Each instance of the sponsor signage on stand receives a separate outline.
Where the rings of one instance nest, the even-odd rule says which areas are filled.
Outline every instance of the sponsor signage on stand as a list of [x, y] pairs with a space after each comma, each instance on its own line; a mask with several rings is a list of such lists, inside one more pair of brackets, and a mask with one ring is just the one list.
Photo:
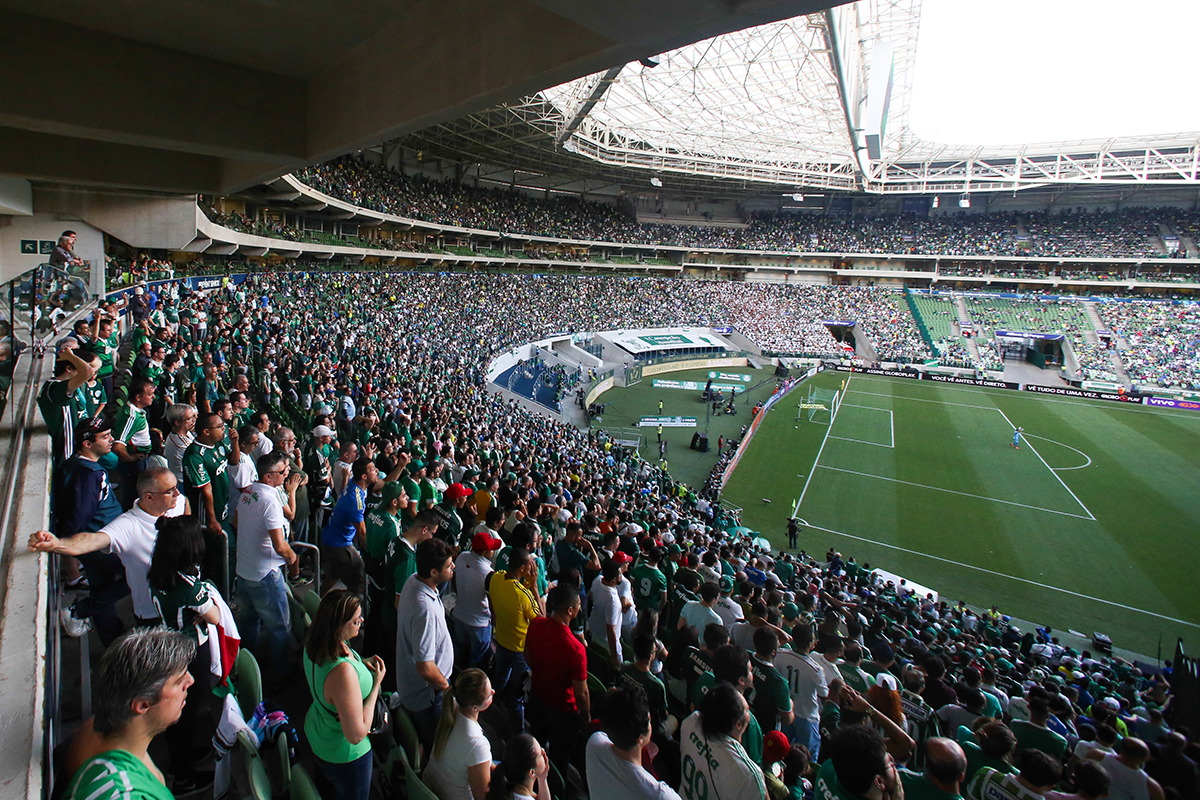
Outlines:
[[670, 416], [642, 416], [637, 427], [697, 427], [697, 417]]
[[1149, 397], [1145, 397], [1142, 401], [1144, 405], [1161, 407], [1178, 408], [1196, 411], [1200, 411], [1200, 402], [1189, 400], [1167, 398]]
[[925, 378], [929, 381], [969, 385], [1016, 390], [1020, 388], [1020, 384], [1012, 382], [1008, 382], [989, 379], [978, 379], [958, 376], [927, 373]]
[[1107, 400], [1137, 404], [1142, 404], [1143, 398], [1139, 397], [1132, 397], [1126, 394], [1091, 391], [1072, 387], [1046, 386], [1031, 384], [1024, 384], [1022, 390], [1044, 394], [1056, 395], [1098, 400]]
[[[694, 381], [686, 381], [663, 379], [652, 379], [652, 386], [655, 388], [664, 388], [681, 389], [697, 391], [705, 389], [706, 383]], [[738, 385], [713, 383], [711, 388], [723, 390], [735, 390], [741, 392], [746, 390], [744, 386]]]
[[892, 370], [872, 368], [854, 367], [842, 364], [838, 364], [833, 367], [836, 371], [843, 372], [851, 372], [857, 374], [875, 375], [882, 376], [903, 378], [917, 380], [921, 379], [922, 373], [918, 372], [899, 370]]

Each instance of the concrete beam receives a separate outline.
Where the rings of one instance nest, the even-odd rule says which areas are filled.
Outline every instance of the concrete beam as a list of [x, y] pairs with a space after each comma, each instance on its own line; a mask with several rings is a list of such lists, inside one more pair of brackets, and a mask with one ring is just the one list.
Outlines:
[[164, 48], [146, 45], [110, 34], [0, 8], [0, 73], [5, 75], [6, 91], [0, 95], [0, 125], [54, 134], [236, 159], [305, 162], [305, 135], [306, 89], [303, 81]]
[[[582, 0], [444, 0], [399, 4], [391, 14], [375, 9], [368, 23], [357, 27], [352, 14], [328, 31], [313, 26], [320, 0], [307, 3], [308, 16], [258, 7], [240, 33], [241, 49], [226, 47], [228, 20], [191, 6], [129, 0], [118, 7], [95, 5], [74, 13], [58, 4], [24, 3], [28, 12], [0, 8], [0, 68], [5, 76], [5, 91], [0, 94], [0, 174], [68, 183], [228, 194], [270, 180], [297, 167], [370, 146], [574, 78], [732, 30], [818, 10], [830, 4], [830, 0], [614, 0], [603, 4]], [[280, 38], [306, 42], [305, 52], [287, 65], [254, 56], [277, 48]], [[327, 3], [329, 15], [344, 11], [336, 3]]]

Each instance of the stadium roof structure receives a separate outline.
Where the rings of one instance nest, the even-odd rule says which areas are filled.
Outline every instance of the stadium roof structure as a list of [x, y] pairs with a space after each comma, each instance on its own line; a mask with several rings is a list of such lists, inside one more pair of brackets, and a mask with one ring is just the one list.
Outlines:
[[578, 79], [411, 136], [404, 145], [438, 155], [455, 153], [485, 163], [544, 173], [556, 170], [595, 182], [618, 181], [637, 186], [743, 194], [775, 187], [891, 194], [996, 192], [1040, 187], [1195, 184], [1200, 178], [1200, 133], [988, 147], [937, 144], [920, 140], [908, 126], [922, 0], [860, 0], [835, 8], [722, 35]]

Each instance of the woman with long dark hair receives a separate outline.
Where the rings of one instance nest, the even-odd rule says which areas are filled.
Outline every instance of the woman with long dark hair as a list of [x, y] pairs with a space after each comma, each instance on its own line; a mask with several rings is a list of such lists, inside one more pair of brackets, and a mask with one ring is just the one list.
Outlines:
[[[189, 702], [185, 703], [179, 721], [166, 731], [173, 778], [172, 791], [178, 795], [196, 791], [202, 784], [194, 770], [195, 759], [192, 749], [200, 717], [199, 712], [210, 698], [215, 679], [211, 671], [211, 651], [207, 625], [221, 620], [214, 598], [220, 595], [214, 584], [200, 578], [200, 566], [205, 550], [203, 530], [197, 518], [190, 516], [161, 517], [155, 524], [158, 532], [147, 576], [153, 601], [166, 627], [181, 632], [196, 640], [198, 647], [188, 669], [195, 681]], [[202, 733], [204, 741], [211, 741], [211, 730]]]
[[545, 750], [536, 739], [528, 734], [521, 734], [508, 742], [504, 751], [504, 758], [493, 774], [487, 795], [487, 800], [550, 800], [548, 781], [549, 763]]
[[383, 660], [376, 655], [363, 660], [346, 642], [358, 636], [364, 621], [360, 597], [345, 590], [330, 591], [323, 597], [306, 639], [303, 669], [314, 701], [305, 718], [304, 731], [316, 758], [318, 787], [322, 797], [340, 800], [368, 800], [372, 773], [371, 746], [368, 735], [374, 723], [375, 704], [386, 669]]

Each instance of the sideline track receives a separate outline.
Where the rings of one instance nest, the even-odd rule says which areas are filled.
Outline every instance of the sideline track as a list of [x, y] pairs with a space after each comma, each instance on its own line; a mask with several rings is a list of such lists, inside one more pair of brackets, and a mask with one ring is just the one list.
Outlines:
[[822, 442], [799, 497], [796, 502], [792, 514], [793, 518], [798, 515], [799, 509], [818, 466], [821, 455], [829, 438], [842, 404], [842, 400], [849, 391], [851, 383], [854, 377], [854, 373], [850, 373], [846, 380], [836, 407], [832, 415]]

